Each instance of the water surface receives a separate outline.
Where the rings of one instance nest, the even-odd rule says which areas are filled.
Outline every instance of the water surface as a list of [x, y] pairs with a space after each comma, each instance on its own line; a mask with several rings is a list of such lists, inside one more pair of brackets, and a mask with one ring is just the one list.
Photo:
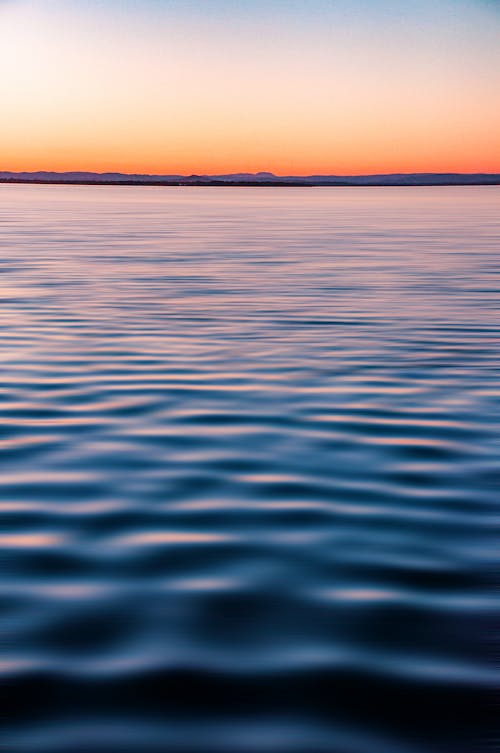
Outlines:
[[498, 355], [500, 188], [180, 188], [0, 186], [0, 359], [0, 513], [4, 581], [1, 587], [3, 672], [9, 690], [5, 749], [25, 753], [433, 753], [475, 753], [488, 738], [494, 675], [495, 575], [498, 571], [499, 431]]

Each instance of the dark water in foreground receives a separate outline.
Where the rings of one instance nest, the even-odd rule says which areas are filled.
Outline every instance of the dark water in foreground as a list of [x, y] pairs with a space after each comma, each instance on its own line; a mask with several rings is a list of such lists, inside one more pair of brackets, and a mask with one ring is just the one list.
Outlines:
[[235, 753], [475, 753], [488, 738], [495, 679], [495, 574], [498, 570], [499, 446], [498, 270], [500, 229], [499, 188], [174, 189], [4, 186], [0, 188], [1, 301], [0, 502], [3, 583], [1, 587], [3, 674], [7, 682], [5, 750], [26, 753], [136, 752]]

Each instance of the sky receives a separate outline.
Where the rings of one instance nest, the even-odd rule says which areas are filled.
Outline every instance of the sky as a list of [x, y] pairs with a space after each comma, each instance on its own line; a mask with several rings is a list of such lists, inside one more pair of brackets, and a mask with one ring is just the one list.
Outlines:
[[170, 174], [193, 174], [270, 171], [280, 175], [385, 173], [392, 172], [500, 172], [500, 0], [0, 0], [0, 170], [80, 170]]

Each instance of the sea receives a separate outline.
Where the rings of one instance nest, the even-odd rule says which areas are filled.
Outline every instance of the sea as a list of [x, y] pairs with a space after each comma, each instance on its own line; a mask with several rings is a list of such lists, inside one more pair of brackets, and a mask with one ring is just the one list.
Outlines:
[[3, 748], [8, 753], [465, 753], [498, 749], [491, 718], [499, 681], [500, 331], [500, 187], [177, 187], [2, 185], [0, 189], [0, 616]]

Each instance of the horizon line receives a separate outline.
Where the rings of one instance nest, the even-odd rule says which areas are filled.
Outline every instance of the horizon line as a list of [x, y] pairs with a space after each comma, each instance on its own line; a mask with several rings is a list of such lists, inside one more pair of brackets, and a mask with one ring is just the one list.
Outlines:
[[492, 177], [500, 175], [500, 172], [490, 171], [455, 171], [451, 170], [439, 171], [422, 171], [350, 173], [336, 173], [324, 172], [279, 174], [264, 170], [254, 172], [246, 170], [226, 172], [209, 173], [205, 172], [188, 173], [168, 172], [124, 172], [120, 170], [95, 170], [78, 168], [71, 170], [44, 169], [40, 170], [0, 170], [0, 175], [65, 175], [80, 174], [100, 176], [115, 175], [127, 177], [170, 178], [181, 178], [185, 179], [229, 177], [242, 175], [256, 177], [266, 177], [278, 179], [284, 179], [295, 178], [299, 179], [316, 178], [336, 178], [340, 179], [386, 177], [433, 176], [459, 176], [470, 177], [479, 176]]

